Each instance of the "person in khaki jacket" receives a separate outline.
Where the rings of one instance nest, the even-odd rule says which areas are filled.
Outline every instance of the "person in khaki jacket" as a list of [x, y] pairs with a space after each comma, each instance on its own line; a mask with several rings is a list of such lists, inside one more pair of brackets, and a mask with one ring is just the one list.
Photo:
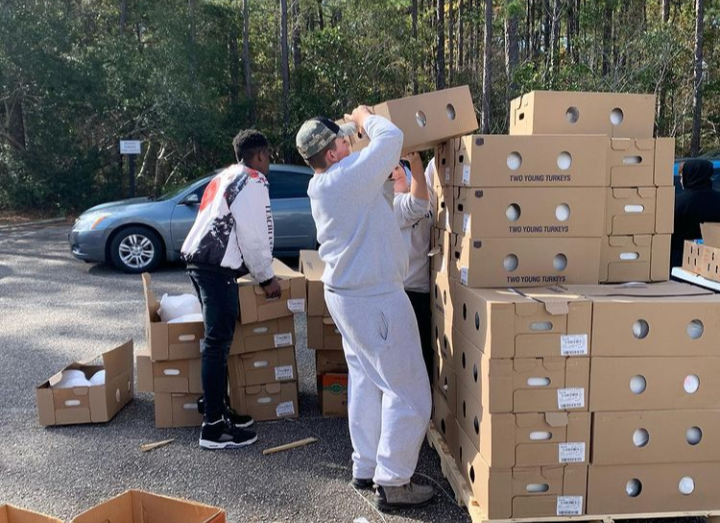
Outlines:
[[403, 285], [408, 269], [408, 256], [392, 207], [384, 196], [383, 187], [399, 159], [403, 140], [403, 133], [385, 118], [371, 114], [367, 107], [359, 106], [347, 119], [368, 134], [371, 143], [362, 152], [350, 154], [348, 137], [353, 130], [353, 125], [340, 127], [327, 118], [313, 118], [303, 124], [296, 136], [296, 145], [303, 158], [316, 172], [307, 189], [320, 243], [319, 254], [326, 266], [323, 278], [327, 306], [343, 338], [343, 346], [349, 370], [348, 414], [353, 451], [353, 485], [359, 489], [375, 486], [374, 503], [381, 511], [420, 506], [432, 501], [434, 493], [432, 487], [411, 482], [431, 413], [430, 386], [421, 351], [417, 322]]

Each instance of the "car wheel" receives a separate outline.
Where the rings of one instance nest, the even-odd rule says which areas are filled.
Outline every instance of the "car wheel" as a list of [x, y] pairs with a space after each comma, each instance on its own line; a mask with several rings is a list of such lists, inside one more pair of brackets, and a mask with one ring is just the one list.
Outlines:
[[153, 271], [160, 265], [163, 255], [163, 243], [156, 233], [146, 227], [130, 227], [121, 231], [113, 238], [110, 249], [110, 257], [113, 265], [124, 272], [134, 274]]

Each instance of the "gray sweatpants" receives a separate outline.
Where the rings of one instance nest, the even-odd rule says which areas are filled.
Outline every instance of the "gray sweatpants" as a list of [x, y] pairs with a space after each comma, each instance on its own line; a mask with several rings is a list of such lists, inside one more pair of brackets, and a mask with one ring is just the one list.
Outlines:
[[416, 319], [410, 302], [404, 291], [400, 290], [370, 297], [344, 296], [326, 289], [325, 297], [328, 308], [343, 338], [343, 345], [349, 369], [348, 411], [350, 432], [353, 448], [353, 477], [369, 479], [382, 486], [399, 486], [409, 482], [416, 468], [419, 453], [431, 414], [431, 395], [429, 381], [422, 354]]

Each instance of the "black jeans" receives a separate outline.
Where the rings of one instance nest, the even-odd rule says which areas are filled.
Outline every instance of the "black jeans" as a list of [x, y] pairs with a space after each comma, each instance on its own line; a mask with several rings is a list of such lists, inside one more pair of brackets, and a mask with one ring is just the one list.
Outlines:
[[431, 385], [433, 382], [433, 361], [432, 334], [431, 311], [430, 294], [410, 291], [405, 291], [409, 298], [417, 320], [421, 343], [422, 352]]
[[194, 269], [187, 271], [201, 303], [206, 337], [201, 341], [202, 361], [201, 377], [204, 394], [204, 418], [206, 422], [212, 422], [222, 417], [226, 409], [225, 400], [227, 389], [227, 360], [239, 314], [238, 284], [233, 277], [219, 273]]

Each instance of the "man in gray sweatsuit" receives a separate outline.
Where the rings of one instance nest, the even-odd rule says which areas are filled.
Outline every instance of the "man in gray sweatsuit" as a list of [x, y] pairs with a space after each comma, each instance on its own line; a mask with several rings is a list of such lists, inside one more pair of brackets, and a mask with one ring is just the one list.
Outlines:
[[[403, 133], [385, 118], [371, 114], [367, 107], [361, 106], [345, 117], [351, 124], [340, 127], [327, 118], [314, 118], [305, 122], [297, 134], [296, 143], [299, 152], [316, 173], [307, 188], [320, 246], [319, 253], [326, 266], [323, 276], [327, 306], [343, 338], [343, 345], [349, 369], [349, 422], [353, 451], [353, 486], [368, 489], [375, 483], [374, 503], [382, 510], [420, 506], [432, 500], [433, 488], [411, 482], [431, 413], [431, 396], [429, 382], [422, 355], [417, 323], [403, 284], [408, 268], [408, 256], [395, 216], [383, 193], [383, 186], [399, 159], [403, 141]], [[347, 138], [357, 125], [370, 139], [370, 145], [359, 153], [350, 153]]]

